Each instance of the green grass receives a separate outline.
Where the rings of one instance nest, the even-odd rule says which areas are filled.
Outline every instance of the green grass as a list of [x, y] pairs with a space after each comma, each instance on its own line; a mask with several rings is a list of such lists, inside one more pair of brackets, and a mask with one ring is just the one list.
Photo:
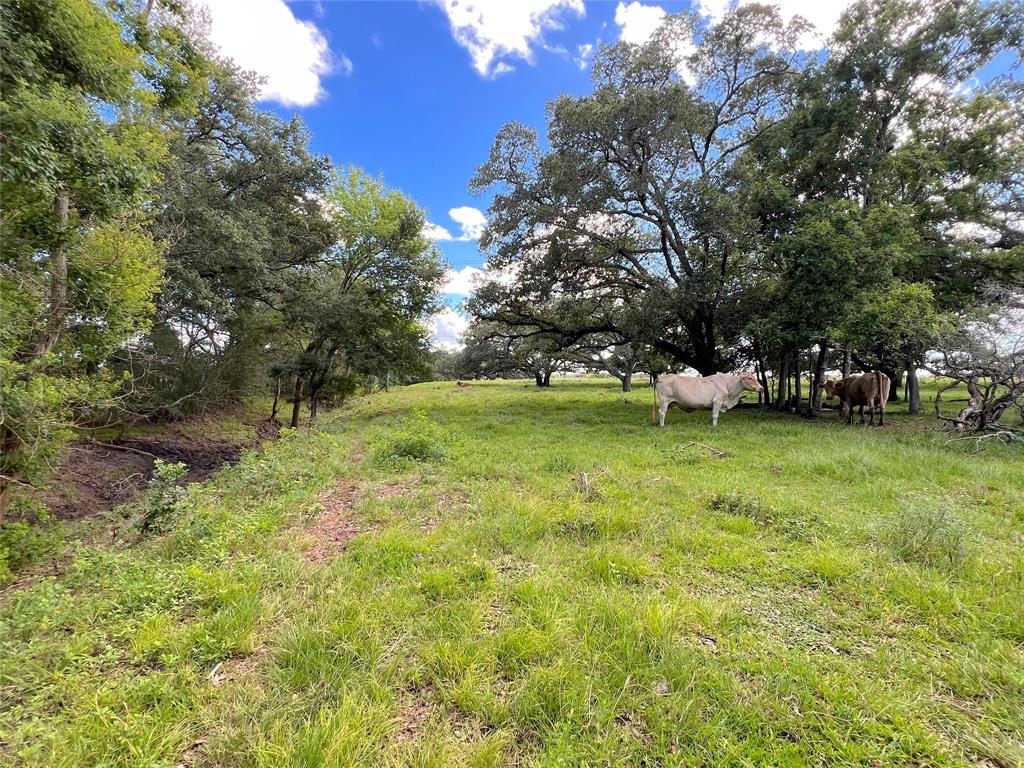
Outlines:
[[[745, 410], [729, 412], [713, 430], [707, 414], [671, 411], [664, 431], [649, 427], [651, 392], [645, 387], [625, 396], [606, 381], [558, 382], [547, 392], [522, 382], [421, 385], [363, 399], [323, 420], [319, 434], [294, 433], [188, 493], [168, 534], [123, 547], [82, 547], [68, 572], [22, 589], [5, 601], [0, 626], [0, 762], [38, 766], [484, 766], [513, 765], [754, 766], [1015, 766], [1024, 762], [1024, 464], [1020, 450], [995, 445], [975, 454], [892, 407], [894, 427], [873, 430]], [[329, 487], [362, 489], [342, 516], [360, 530], [330, 557], [307, 558], [311, 533], [331, 527]]]

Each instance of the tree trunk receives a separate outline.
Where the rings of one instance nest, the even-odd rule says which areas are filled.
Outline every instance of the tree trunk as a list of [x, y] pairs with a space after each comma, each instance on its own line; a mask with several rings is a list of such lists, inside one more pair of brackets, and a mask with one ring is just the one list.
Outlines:
[[281, 376], [277, 376], [276, 381], [275, 395], [273, 400], [272, 413], [270, 419], [271, 422], [275, 422], [278, 409], [281, 392]]
[[544, 386], [544, 378], [543, 371], [539, 369], [534, 371], [535, 379], [536, 386], [539, 388]]
[[768, 378], [763, 361], [759, 357], [755, 367], [755, 373], [762, 387], [762, 392], [758, 393], [758, 398], [759, 406], [766, 407], [770, 400], [770, 390]]
[[841, 378], [845, 379], [850, 376], [851, 368], [851, 350], [847, 347], [843, 352], [841, 372]]
[[59, 227], [58, 244], [52, 250], [49, 263], [50, 281], [49, 309], [46, 321], [46, 326], [37, 343], [33, 353], [34, 357], [39, 357], [52, 351], [60, 337], [67, 308], [67, 289], [68, 267], [65, 238], [69, 217], [69, 193], [65, 190], [60, 190], [54, 202], [54, 210]]
[[890, 394], [890, 402], [899, 402], [901, 399], [901, 391], [903, 387], [903, 371], [887, 370], [880, 367], [878, 368], [889, 377], [891, 381]]
[[385, 392], [388, 392], [390, 388], [390, 371], [385, 371], [384, 382], [383, 388]]
[[788, 397], [789, 372], [790, 368], [788, 356], [783, 356], [780, 361], [780, 365], [778, 377], [778, 387], [776, 395], [776, 405], [777, 409], [782, 410], [785, 408]]
[[920, 388], [916, 364], [915, 362], [910, 362], [906, 367], [907, 384], [909, 391], [909, 414], [918, 416], [921, 412], [921, 401]]
[[550, 379], [553, 371], [549, 368], [544, 371], [543, 383], [542, 387], [550, 387]]
[[632, 388], [632, 369], [627, 369], [624, 373], [621, 381], [622, 385], [622, 392], [630, 392]]
[[303, 380], [299, 375], [296, 379], [293, 392], [293, 407], [290, 425], [292, 429], [297, 429], [299, 425], [299, 421], [300, 417], [302, 400]]
[[317, 416], [319, 400], [317, 396], [313, 396], [310, 401], [310, 410], [309, 421], [311, 425], [314, 422]]
[[796, 365], [795, 366], [795, 387], [794, 391], [796, 400], [795, 401], [795, 410], [799, 411], [800, 405], [802, 398], [802, 354], [798, 351], [795, 356]]
[[819, 351], [815, 362], [813, 378], [811, 384], [812, 389], [810, 394], [811, 408], [815, 413], [820, 412], [822, 404], [822, 391], [821, 386], [823, 382], [828, 360], [828, 346], [826, 340], [823, 339], [819, 341]]

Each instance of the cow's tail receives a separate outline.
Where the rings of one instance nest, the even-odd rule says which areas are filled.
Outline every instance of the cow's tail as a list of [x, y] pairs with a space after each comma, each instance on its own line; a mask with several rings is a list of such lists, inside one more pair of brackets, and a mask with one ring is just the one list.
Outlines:
[[876, 370], [875, 374], [878, 386], [878, 393], [879, 405], [884, 408], [888, 400], [890, 388], [890, 381], [888, 377]]
[[651, 425], [657, 426], [659, 422], [658, 419], [658, 409], [660, 404], [658, 399], [657, 386], [657, 378], [656, 376], [654, 382], [652, 385], [652, 389], [654, 400], [654, 404], [652, 408]]

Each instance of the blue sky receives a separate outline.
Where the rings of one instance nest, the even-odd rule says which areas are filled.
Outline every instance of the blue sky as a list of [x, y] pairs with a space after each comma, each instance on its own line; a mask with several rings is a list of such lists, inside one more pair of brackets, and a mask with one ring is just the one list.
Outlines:
[[[489, 201], [469, 195], [468, 181], [487, 154], [498, 128], [513, 119], [543, 130], [545, 104], [560, 93], [583, 94], [590, 90], [590, 58], [602, 42], [644, 42], [666, 13], [687, 9], [691, 2], [548, 0], [411, 0], [383, 2], [336, 0], [191, 0], [208, 14], [210, 40], [226, 55], [265, 78], [261, 101], [285, 116], [298, 113], [310, 129], [313, 150], [330, 156], [336, 165], [355, 164], [405, 192], [424, 208], [437, 242], [450, 266], [446, 302], [456, 308], [486, 260], [475, 242]], [[819, 47], [851, 0], [774, 0], [785, 19], [797, 13], [816, 26], [804, 45], [809, 51]], [[452, 345], [466, 320], [451, 308], [432, 319], [435, 343]], [[691, 0], [695, 11], [714, 20], [738, 0]]]
[[[412, 0], [387, 2], [310, 0], [193, 0], [209, 11], [211, 40], [242, 66], [266, 77], [263, 104], [286, 116], [298, 113], [311, 130], [313, 150], [330, 156], [336, 165], [352, 164], [378, 175], [416, 200], [424, 208], [445, 258], [452, 265], [445, 302], [456, 308], [486, 260], [475, 240], [489, 201], [469, 195], [468, 181], [486, 157], [500, 125], [515, 119], [543, 130], [545, 104], [561, 93], [585, 94], [590, 88], [590, 58], [601, 42], [647, 38], [665, 13], [689, 8], [689, 2], [585, 2], [578, 0]], [[465, 320], [450, 310], [434, 320], [435, 337], [442, 343], [453, 343]], [[713, 13], [726, 0], [696, 0]]]

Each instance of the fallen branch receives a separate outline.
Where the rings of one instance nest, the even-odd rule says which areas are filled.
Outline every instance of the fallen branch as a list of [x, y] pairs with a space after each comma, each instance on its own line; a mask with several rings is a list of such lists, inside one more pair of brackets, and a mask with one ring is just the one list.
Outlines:
[[158, 460], [159, 457], [149, 452], [127, 446], [110, 443], [101, 442], [92, 438], [87, 438], [87, 442], [93, 445], [109, 449], [124, 451], [133, 453]]
[[976, 445], [976, 450], [980, 450], [984, 440], [995, 438], [997, 441], [1009, 443], [1014, 442], [1024, 442], [1024, 436], [1010, 430], [1002, 430], [980, 434], [968, 435], [950, 439], [943, 444], [947, 446], [954, 443], [958, 443], [968, 441], [973, 441]]
[[726, 453], [706, 444], [696, 441], [692, 441], [678, 447], [677, 450], [681, 451], [691, 447], [699, 447], [709, 452], [713, 458], [722, 459], [727, 457]]

